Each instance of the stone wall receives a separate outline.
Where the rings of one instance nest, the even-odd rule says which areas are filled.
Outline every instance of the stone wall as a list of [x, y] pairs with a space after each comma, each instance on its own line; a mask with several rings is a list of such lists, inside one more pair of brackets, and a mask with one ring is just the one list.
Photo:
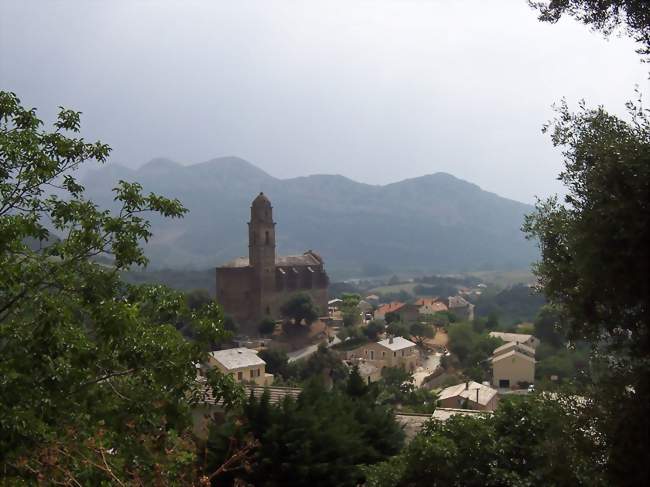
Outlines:
[[244, 323], [252, 321], [254, 317], [253, 313], [256, 308], [255, 305], [259, 299], [254, 290], [253, 285], [253, 269], [249, 267], [237, 268], [229, 268], [223, 267], [217, 269], [216, 273], [217, 287], [216, 301], [221, 304], [225, 312], [233, 317], [237, 323]]

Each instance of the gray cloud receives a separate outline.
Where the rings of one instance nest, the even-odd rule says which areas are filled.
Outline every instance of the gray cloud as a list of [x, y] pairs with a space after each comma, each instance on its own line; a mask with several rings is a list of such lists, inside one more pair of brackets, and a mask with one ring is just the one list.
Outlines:
[[36, 106], [46, 119], [52, 119], [58, 104], [83, 111], [84, 136], [101, 139], [114, 147], [113, 161], [134, 166], [161, 155], [189, 164], [229, 153], [246, 158], [278, 178], [318, 173], [338, 173], [360, 181], [380, 184], [439, 171], [448, 172], [505, 196], [527, 202], [560, 189], [555, 180], [562, 158], [539, 129], [552, 115], [550, 105], [564, 96], [572, 104], [581, 98], [619, 112], [637, 84], [647, 92], [647, 67], [641, 64], [628, 38], [604, 39], [570, 20], [554, 25], [540, 24], [524, 1], [277, 1], [273, 0], [203, 1], [56, 1], [0, 0], [0, 87], [17, 92], [26, 104]]

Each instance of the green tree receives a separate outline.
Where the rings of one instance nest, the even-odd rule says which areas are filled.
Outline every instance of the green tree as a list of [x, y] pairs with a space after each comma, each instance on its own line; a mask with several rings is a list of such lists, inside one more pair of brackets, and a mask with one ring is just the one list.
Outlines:
[[343, 293], [341, 297], [342, 301], [341, 308], [343, 323], [346, 326], [352, 326], [357, 325], [360, 321], [360, 311], [358, 307], [361, 297], [359, 294], [353, 293]]
[[223, 319], [223, 325], [224, 329], [233, 334], [237, 333], [239, 329], [239, 325], [237, 324], [232, 316], [228, 314], [224, 314]]
[[418, 344], [422, 344], [426, 338], [433, 338], [434, 334], [434, 330], [431, 324], [415, 322], [410, 327], [410, 333], [415, 339]]
[[581, 104], [577, 113], [572, 113], [564, 102], [558, 109], [558, 118], [548, 126], [554, 145], [564, 147], [565, 169], [560, 177], [567, 189], [564, 205], [554, 198], [537, 203], [535, 212], [527, 217], [524, 228], [528, 235], [540, 242], [541, 260], [534, 269], [547, 298], [558, 309], [564, 332], [570, 340], [588, 339], [598, 350], [594, 358], [606, 361], [596, 379], [596, 412], [603, 422], [599, 427], [609, 448], [607, 470], [612, 484], [628, 478], [631, 483], [642, 484], [649, 478], [650, 454], [647, 449], [629, 449], [629, 445], [642, 444], [647, 440], [650, 412], [650, 338], [648, 307], [650, 259], [650, 239], [648, 193], [650, 186], [650, 122], [647, 110], [638, 104], [628, 103], [629, 121], [609, 114], [602, 108], [590, 109]]
[[359, 372], [359, 368], [356, 364], [351, 370], [349, 375], [347, 384], [346, 389], [347, 394], [352, 397], [360, 397], [367, 393], [367, 386], [364, 381]]
[[[121, 181], [114, 191], [119, 210], [113, 213], [100, 209], [84, 198], [84, 188], [73, 178], [73, 171], [87, 160], [105, 161], [111, 149], [100, 142], [90, 143], [75, 135], [80, 131], [80, 113], [61, 108], [52, 132], [44, 130], [34, 110], [24, 109], [15, 94], [0, 92], [0, 335], [0, 459], [4, 480], [10, 484], [43, 482], [82, 485], [170, 482], [189, 483], [196, 481], [196, 448], [192, 440], [190, 406], [197, 401], [195, 363], [203, 362], [210, 343], [224, 338], [221, 310], [211, 301], [191, 310], [184, 295], [159, 286], [127, 286], [119, 280], [119, 271], [147, 262], [139, 242], [152, 236], [143, 214], [152, 212], [176, 219], [186, 213], [180, 202], [142, 192], [140, 185]], [[216, 398], [224, 397], [227, 405], [237, 398], [233, 380], [211, 372], [209, 380]], [[191, 325], [195, 339], [187, 342], [177, 330], [179, 323]], [[100, 265], [93, 260], [100, 256], [110, 259], [111, 265]], [[56, 187], [58, 196], [47, 193]]]
[[489, 367], [488, 359], [496, 348], [504, 343], [501, 339], [491, 337], [486, 333], [476, 333], [472, 324], [468, 323], [457, 323], [450, 327], [448, 334], [449, 338], [448, 348], [457, 358], [466, 375], [474, 380], [482, 381], [486, 378]]
[[282, 306], [280, 312], [285, 318], [293, 320], [294, 325], [299, 325], [304, 321], [306, 325], [310, 325], [319, 317], [319, 309], [314, 303], [310, 295], [305, 293], [297, 293], [287, 300]]
[[386, 331], [391, 335], [396, 336], [400, 336], [407, 339], [410, 339], [410, 328], [407, 324], [400, 321], [394, 321], [390, 322], [386, 328]]
[[560, 330], [561, 330], [561, 325], [560, 321], [561, 317], [559, 310], [547, 305], [542, 308], [538, 314], [534, 322], [534, 334], [541, 342], [556, 348], [563, 346], [565, 341]]
[[490, 330], [496, 330], [499, 326], [499, 318], [497, 313], [493, 311], [489, 313], [487, 319], [485, 323], [486, 328]]
[[397, 453], [403, 444], [403, 433], [389, 408], [375, 404], [364, 395], [351, 396], [336, 388], [328, 393], [319, 381], [311, 381], [305, 388], [298, 399], [287, 398], [280, 404], [276, 406], [251, 397], [242, 418], [232, 418], [242, 425], [239, 431], [227, 425], [213, 429], [208, 450], [212, 455], [213, 467], [222, 463], [227, 455], [224, 451], [225, 435], [244, 437], [249, 433], [259, 441], [259, 447], [255, 451], [250, 467], [239, 474], [242, 479], [254, 485], [296, 485], [355, 486], [364, 478], [360, 466], [375, 463]]
[[465, 486], [505, 486], [551, 485], [564, 486], [582, 485], [599, 486], [606, 485], [601, 472], [600, 451], [592, 436], [591, 425], [583, 423], [584, 415], [575, 414], [585, 407], [569, 397], [556, 398], [504, 399], [493, 416], [477, 417], [454, 416], [444, 422], [433, 420], [427, 423], [421, 433], [398, 455], [366, 470], [367, 478], [366, 485], [375, 487], [448, 485]]
[[641, 55], [650, 56], [650, 6], [648, 2], [636, 0], [547, 0], [542, 2], [535, 0], [529, 0], [529, 4], [540, 11], [540, 20], [553, 23], [557, 22], [565, 15], [572, 17], [595, 30], [600, 31], [607, 36], [622, 26], [630, 36], [641, 46], [638, 51]]
[[394, 312], [387, 312], [384, 317], [385, 320], [387, 324], [389, 324], [400, 321], [400, 317], [398, 313]]
[[381, 333], [383, 333], [386, 328], [383, 324], [377, 321], [373, 320], [368, 323], [368, 325], [363, 329], [363, 333], [372, 341], [376, 341]]
[[280, 349], [271, 349], [267, 348], [260, 351], [258, 355], [260, 358], [266, 362], [266, 371], [273, 374], [278, 374], [286, 376], [287, 372], [288, 358], [286, 352]]
[[203, 289], [195, 289], [186, 293], [187, 304], [190, 309], [194, 311], [199, 309], [207, 305], [213, 301], [211, 297], [207, 291]]
[[275, 330], [276, 326], [276, 322], [272, 318], [266, 317], [259, 323], [258, 329], [259, 333], [264, 336], [272, 335]]

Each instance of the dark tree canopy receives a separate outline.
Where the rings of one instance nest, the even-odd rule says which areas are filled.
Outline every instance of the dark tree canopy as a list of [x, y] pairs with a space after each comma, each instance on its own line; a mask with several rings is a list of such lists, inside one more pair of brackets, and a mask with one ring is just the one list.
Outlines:
[[589, 340], [595, 349], [594, 362], [600, 365], [595, 381], [596, 413], [600, 420], [599, 428], [609, 448], [607, 470], [610, 480], [615, 483], [624, 478], [637, 485], [645, 483], [650, 475], [650, 454], [647, 448], [629, 448], [647, 442], [650, 412], [650, 320], [648, 308], [650, 260], [650, 121], [648, 111], [639, 104], [629, 103], [629, 120], [623, 120], [606, 112], [603, 108], [589, 109], [582, 105], [577, 113], [571, 113], [565, 103], [559, 107], [557, 120], [549, 127], [554, 145], [563, 147], [566, 168], [560, 177], [569, 191], [563, 205], [555, 198], [538, 203], [535, 212], [527, 217], [524, 229], [539, 242], [542, 258], [534, 269], [548, 301], [558, 310], [564, 333], [572, 340]]
[[296, 486], [311, 485], [339, 487], [356, 486], [363, 478], [361, 466], [375, 463], [397, 453], [402, 445], [404, 435], [390, 408], [376, 404], [373, 397], [366, 394], [366, 386], [353, 379], [356, 384], [343, 390], [337, 389], [327, 392], [319, 381], [311, 381], [296, 401], [289, 397], [277, 405], [271, 405], [267, 394], [258, 400], [252, 396], [244, 408], [243, 414], [231, 415], [226, 426], [213, 430], [208, 447], [211, 462], [214, 466], [224, 463], [232, 436], [241, 439], [251, 434], [259, 443], [259, 447], [255, 449], [249, 470], [233, 471], [233, 479], [238, 477], [253, 485], [282, 486]]
[[539, 241], [543, 259], [534, 268], [549, 302], [562, 305], [573, 338], [583, 337], [594, 338], [603, 330], [614, 334], [618, 328], [632, 331], [647, 347], [648, 306], [650, 259], [650, 206], [648, 202], [650, 191], [650, 122], [647, 110], [638, 105], [628, 104], [630, 120], [626, 121], [607, 113], [603, 108], [589, 109], [581, 104], [578, 113], [571, 113], [564, 102], [558, 109], [558, 118], [549, 127], [554, 145], [564, 147], [565, 169], [560, 176], [568, 191], [564, 205], [554, 198], [538, 203], [535, 213], [527, 217], [524, 230]]
[[583, 408], [570, 397], [552, 398], [537, 397], [531, 400], [505, 399], [492, 417], [468, 417], [457, 415], [444, 422], [434, 420], [427, 423], [423, 431], [398, 455], [367, 470], [367, 485], [371, 487], [486, 486], [530, 486], [539, 485], [574, 486], [578, 485], [601, 486], [609, 485], [602, 476], [600, 450], [590, 437], [590, 424], [584, 421], [585, 416], [577, 413]]
[[565, 15], [570, 16], [596, 30], [608, 35], [621, 26], [631, 38], [641, 45], [638, 52], [645, 56], [650, 56], [650, 3], [645, 0], [549, 0], [543, 1], [529, 0], [529, 4], [540, 11], [540, 20], [555, 23]]
[[271, 318], [267, 317], [262, 320], [258, 326], [258, 330], [261, 335], [272, 335], [275, 330], [276, 326], [276, 321]]
[[[122, 182], [113, 191], [121, 209], [115, 213], [102, 210], [84, 198], [84, 188], [73, 178], [73, 171], [87, 160], [105, 161], [111, 149], [99, 142], [89, 143], [77, 135], [80, 129], [80, 114], [62, 108], [51, 132], [44, 129], [34, 110], [23, 109], [16, 95], [0, 91], [0, 325], [0, 470], [7, 484], [46, 482], [67, 485], [88, 485], [166, 482], [193, 483], [196, 479], [196, 448], [192, 440], [189, 407], [195, 400], [196, 364], [206, 360], [206, 346], [224, 337], [221, 310], [209, 301], [190, 310], [186, 296], [160, 286], [127, 286], [119, 280], [119, 271], [147, 262], [139, 243], [152, 236], [144, 214], [151, 212], [178, 218], [186, 212], [178, 201], [143, 192], [139, 184]], [[227, 392], [227, 404], [234, 398], [232, 379], [211, 374], [210, 381], [217, 398]], [[183, 322], [191, 326], [194, 341], [185, 340], [176, 328]], [[94, 262], [99, 255], [110, 265]], [[56, 188], [58, 196], [49, 194]]]
[[298, 293], [291, 297], [282, 305], [281, 310], [282, 315], [286, 318], [293, 320], [295, 325], [299, 325], [303, 320], [308, 326], [318, 318], [320, 311], [313, 301], [310, 295], [303, 293]]

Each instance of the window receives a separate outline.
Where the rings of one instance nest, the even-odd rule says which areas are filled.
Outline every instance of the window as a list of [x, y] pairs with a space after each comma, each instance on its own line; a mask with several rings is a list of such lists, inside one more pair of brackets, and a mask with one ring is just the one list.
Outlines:
[[370, 359], [373, 360], [374, 358], [374, 352], [372, 349], [370, 352]]
[[404, 350], [402, 350], [401, 355], [403, 358], [405, 354]]
[[266, 310], [265, 310], [267, 315], [270, 315], [270, 307], [268, 306], [266, 306]]
[[261, 373], [261, 369], [256, 369], [256, 376], [259, 377], [260, 377]]
[[385, 357], [386, 354], [383, 350], [382, 355], [382, 357]]
[[502, 379], [500, 380], [499, 381], [499, 388], [509, 388], [510, 386], [509, 380], [507, 379]]
[[269, 244], [269, 232], [267, 231], [265, 231], [265, 244]]
[[395, 353], [394, 351], [394, 357], [398, 356], [397, 355], [396, 351]]
[[242, 373], [241, 371], [237, 373], [237, 379], [240, 381], [244, 380], [243, 379], [243, 371]]
[[255, 376], [255, 371], [256, 370], [252, 369], [250, 371], [250, 378], [254, 378]]

